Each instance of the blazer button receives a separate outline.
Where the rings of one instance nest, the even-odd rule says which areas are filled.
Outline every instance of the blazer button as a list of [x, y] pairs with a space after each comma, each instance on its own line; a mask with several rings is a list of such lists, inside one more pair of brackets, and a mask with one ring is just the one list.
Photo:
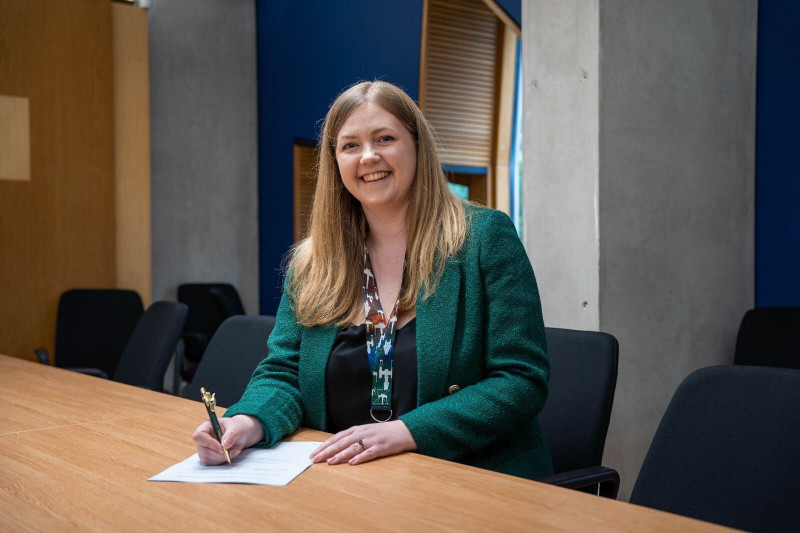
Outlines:
[[451, 395], [459, 391], [460, 390], [460, 386], [454, 384], [449, 387], [448, 392]]

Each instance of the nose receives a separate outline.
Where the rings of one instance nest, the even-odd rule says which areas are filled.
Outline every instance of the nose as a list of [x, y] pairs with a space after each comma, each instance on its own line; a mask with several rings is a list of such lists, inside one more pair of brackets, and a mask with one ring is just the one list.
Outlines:
[[371, 144], [366, 144], [362, 153], [361, 159], [361, 163], [374, 163], [380, 160], [380, 156]]

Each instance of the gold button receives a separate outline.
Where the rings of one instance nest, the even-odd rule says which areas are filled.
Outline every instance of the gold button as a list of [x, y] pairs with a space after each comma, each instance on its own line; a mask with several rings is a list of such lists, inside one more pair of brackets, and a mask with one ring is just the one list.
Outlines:
[[459, 391], [460, 390], [460, 386], [458, 385], [451, 385], [448, 390], [449, 394], [451, 394], [451, 395]]

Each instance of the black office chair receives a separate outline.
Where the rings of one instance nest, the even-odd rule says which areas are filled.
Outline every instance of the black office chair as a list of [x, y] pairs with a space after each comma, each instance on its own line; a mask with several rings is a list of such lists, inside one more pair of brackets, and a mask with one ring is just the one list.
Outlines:
[[800, 370], [747, 366], [715, 366], [698, 370], [689, 375], [677, 389], [661, 421], [639, 474], [630, 499], [633, 503], [749, 531], [797, 531], [800, 524], [800, 451]]
[[225, 283], [190, 283], [179, 285], [178, 290], [178, 301], [189, 305], [189, 312], [184, 331], [184, 340], [186, 344], [186, 350], [185, 355], [187, 360], [195, 363], [200, 361], [209, 341], [221, 324], [228, 318], [232, 316], [246, 314], [237, 291], [233, 285]]
[[[108, 375], [113, 375], [126, 344], [143, 313], [143, 304], [137, 292], [130, 290], [106, 289], [73, 289], [65, 292], [60, 296], [57, 313], [55, 348], [55, 366], [62, 368], [96, 368]], [[44, 364], [50, 364], [49, 355], [46, 349], [38, 347], [35, 351], [38, 360]]]
[[773, 366], [787, 368], [800, 369], [800, 307], [772, 307], [751, 309], [744, 316], [741, 322], [737, 338], [734, 364], [741, 365]]
[[162, 390], [165, 371], [180, 341], [188, 310], [187, 305], [175, 302], [161, 301], [152, 304], [138, 322], [127, 344], [112, 379], [124, 383], [158, 391]]
[[619, 348], [616, 338], [606, 333], [550, 328], [545, 328], [551, 369], [548, 399], [538, 417], [543, 435], [551, 454], [555, 474], [538, 481], [599, 494], [606, 497], [616, 498], [619, 487], [619, 474], [614, 470], [601, 465], [616, 385]]
[[183, 397], [199, 401], [201, 387], [215, 394], [220, 405], [229, 406], [240, 399], [256, 367], [268, 354], [267, 341], [275, 323], [275, 316], [235, 316], [226, 320], [213, 336], [199, 365], [193, 380], [183, 391]]

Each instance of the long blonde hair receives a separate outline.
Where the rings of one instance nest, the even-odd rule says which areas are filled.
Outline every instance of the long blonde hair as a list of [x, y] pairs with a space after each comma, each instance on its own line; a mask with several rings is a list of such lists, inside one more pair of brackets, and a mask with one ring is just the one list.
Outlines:
[[467, 222], [463, 204], [450, 190], [440, 164], [433, 130], [411, 98], [399, 88], [387, 82], [375, 81], [355, 84], [339, 95], [327, 113], [317, 148], [317, 181], [311, 214], [309, 235], [294, 247], [288, 266], [288, 290], [298, 323], [307, 326], [334, 324], [340, 326], [364, 321], [365, 315], [362, 291], [363, 277], [366, 221], [360, 204], [344, 187], [335, 156], [335, 147], [339, 131], [354, 109], [366, 101], [372, 101], [396, 117], [407, 129], [417, 144], [416, 174], [411, 186], [407, 217], [408, 237], [406, 252], [406, 270], [399, 297], [398, 312], [414, 310], [419, 289], [424, 288], [423, 298], [428, 298], [434, 291], [444, 269], [445, 259], [456, 254], [465, 241]]

